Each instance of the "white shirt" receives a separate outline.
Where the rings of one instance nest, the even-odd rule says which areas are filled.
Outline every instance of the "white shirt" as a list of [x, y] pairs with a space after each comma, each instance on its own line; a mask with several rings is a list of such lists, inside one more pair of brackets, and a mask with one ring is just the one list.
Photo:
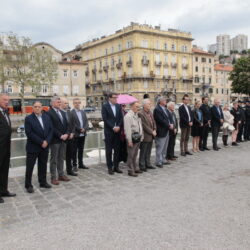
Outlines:
[[[83, 120], [81, 110], [79, 110], [75, 109], [75, 111], [77, 115], [78, 119], [80, 123], [80, 127], [82, 130], [83, 126]], [[84, 136], [84, 133], [81, 133], [80, 136]]]
[[5, 118], [9, 126], [10, 124], [10, 122], [8, 117], [7, 114], [6, 115], [3, 109], [3, 108], [0, 107], [0, 110]]
[[114, 115], [116, 118], [116, 106], [110, 102], [109, 103], [110, 105]]
[[191, 119], [188, 107], [187, 105], [183, 104], [185, 108], [188, 115], [189, 121], [190, 123], [191, 121]]
[[42, 128], [44, 129], [44, 128], [42, 117], [42, 113], [41, 115], [37, 115], [35, 114], [37, 118], [40, 123]]

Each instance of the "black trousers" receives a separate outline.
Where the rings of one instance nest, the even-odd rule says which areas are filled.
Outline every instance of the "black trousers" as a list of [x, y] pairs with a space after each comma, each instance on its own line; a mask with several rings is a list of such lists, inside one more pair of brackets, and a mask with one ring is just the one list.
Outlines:
[[44, 184], [48, 181], [46, 179], [47, 171], [48, 153], [49, 152], [48, 149], [38, 152], [34, 153], [27, 153], [26, 160], [26, 165], [25, 184], [25, 188], [32, 187], [32, 177], [34, 166], [36, 162], [37, 159], [38, 161], [38, 180], [40, 184]]
[[73, 139], [66, 141], [66, 169], [67, 173], [70, 173], [71, 172], [73, 167], [72, 163], [74, 156], [74, 139]]
[[4, 142], [0, 144], [0, 195], [1, 197], [1, 193], [6, 193], [8, 190], [8, 178], [10, 162], [10, 137], [8, 140], [2, 141]]
[[245, 140], [249, 140], [250, 138], [250, 121], [246, 121], [244, 125], [244, 138]]
[[242, 123], [237, 126], [239, 126], [238, 131], [237, 137], [237, 141], [241, 141], [242, 139], [243, 134], [244, 124]]
[[217, 143], [219, 133], [220, 127], [218, 126], [212, 126], [211, 131], [212, 131], [212, 135], [213, 149], [217, 149], [218, 148]]
[[202, 135], [200, 139], [199, 147], [200, 149], [204, 148], [207, 148], [207, 142], [209, 131], [209, 125], [207, 124], [203, 126], [202, 131]]
[[78, 167], [81, 166], [83, 166], [83, 154], [85, 142], [85, 136], [80, 136], [82, 137], [78, 137], [74, 138], [73, 145], [73, 166], [76, 167], [77, 165], [77, 158], [78, 160]]
[[151, 166], [150, 157], [151, 159], [151, 153], [153, 142], [153, 141], [149, 142], [142, 142], [140, 143], [140, 147], [139, 164], [139, 168], [142, 170], [146, 169], [146, 168]]
[[170, 133], [169, 136], [169, 142], [167, 150], [166, 159], [170, 159], [174, 157], [174, 151], [176, 140], [176, 138], [177, 134]]
[[[119, 164], [120, 143], [120, 133], [108, 133], [110, 134], [105, 134], [105, 145], [106, 157], [106, 161], [108, 169], [118, 168]], [[121, 150], [123, 150], [122, 148]]]

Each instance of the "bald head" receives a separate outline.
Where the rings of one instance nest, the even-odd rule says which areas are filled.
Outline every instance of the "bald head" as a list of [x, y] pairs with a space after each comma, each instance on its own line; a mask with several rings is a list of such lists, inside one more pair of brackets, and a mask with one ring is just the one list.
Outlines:
[[65, 98], [60, 98], [61, 100], [61, 109], [66, 110], [68, 110], [69, 106], [69, 103], [67, 99]]
[[218, 107], [220, 106], [220, 100], [219, 99], [215, 99], [214, 101], [214, 105]]
[[7, 109], [8, 108], [9, 100], [9, 96], [7, 94], [3, 93], [1, 93], [0, 96], [0, 107], [3, 109]]

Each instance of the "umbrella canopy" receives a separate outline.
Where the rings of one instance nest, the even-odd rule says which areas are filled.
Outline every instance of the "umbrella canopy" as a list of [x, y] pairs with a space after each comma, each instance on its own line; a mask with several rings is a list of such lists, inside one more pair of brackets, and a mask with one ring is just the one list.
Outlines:
[[135, 97], [125, 94], [120, 94], [117, 99], [117, 103], [120, 104], [128, 104], [138, 101]]

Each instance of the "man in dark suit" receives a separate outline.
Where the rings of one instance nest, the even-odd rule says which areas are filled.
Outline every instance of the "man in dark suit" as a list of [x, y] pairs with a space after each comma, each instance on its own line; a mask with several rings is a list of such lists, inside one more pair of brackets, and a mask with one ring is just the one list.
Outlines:
[[45, 188], [51, 188], [51, 185], [48, 184], [46, 179], [47, 171], [47, 163], [48, 159], [49, 145], [51, 142], [53, 135], [53, 128], [49, 117], [44, 113], [42, 113], [42, 106], [41, 102], [37, 101], [33, 105], [33, 113], [25, 118], [25, 132], [27, 137], [26, 152], [27, 152], [26, 161], [25, 187], [28, 193], [33, 193], [34, 191], [32, 184], [32, 179], [33, 169], [37, 159], [38, 161], [38, 180], [40, 184], [40, 187]]
[[156, 124], [156, 134], [157, 134], [155, 138], [156, 154], [156, 158], [155, 163], [157, 167], [162, 168], [164, 164], [165, 165], [171, 164], [166, 160], [167, 148], [168, 148], [169, 136], [169, 130], [174, 128], [173, 127], [173, 123], [171, 114], [169, 112], [166, 107], [166, 99], [165, 97], [161, 97], [158, 99], [158, 103], [153, 112], [153, 114]]
[[199, 149], [202, 151], [206, 150], [210, 150], [207, 146], [207, 140], [209, 132], [209, 127], [211, 123], [211, 113], [210, 108], [208, 104], [209, 99], [207, 98], [209, 97], [202, 97], [202, 104], [200, 108], [201, 112], [202, 110], [203, 122], [202, 134], [199, 145]]
[[59, 185], [59, 181], [69, 181], [70, 179], [66, 176], [65, 176], [63, 168], [64, 164], [65, 152], [65, 143], [68, 138], [68, 133], [69, 135], [67, 121], [65, 113], [60, 110], [61, 106], [61, 102], [60, 97], [56, 96], [52, 98], [51, 103], [51, 107], [49, 111], [47, 113], [49, 116], [52, 122], [53, 128], [53, 136], [50, 147], [51, 149], [50, 165], [51, 179], [51, 183], [54, 185]]
[[75, 129], [73, 145], [73, 168], [76, 172], [77, 170], [77, 158], [78, 160], [78, 168], [83, 169], [88, 169], [88, 167], [84, 165], [83, 160], [83, 150], [84, 152], [85, 139], [87, 135], [87, 131], [89, 128], [88, 124], [88, 120], [85, 112], [80, 108], [81, 106], [81, 100], [78, 98], [74, 98], [73, 102], [74, 108], [71, 112]]
[[222, 110], [220, 106], [220, 101], [217, 99], [214, 100], [214, 104], [211, 108], [211, 126], [212, 136], [213, 148], [216, 152], [217, 151], [220, 149], [217, 145], [217, 142], [220, 128], [223, 124], [224, 117], [223, 114]]
[[169, 142], [167, 152], [167, 156], [166, 158], [172, 161], [176, 160], [179, 157], [175, 156], [174, 151], [176, 141], [176, 137], [178, 132], [178, 123], [177, 118], [175, 112], [175, 103], [173, 102], [169, 102], [167, 105], [167, 107], [171, 116], [172, 116], [171, 118], [173, 121], [173, 129], [169, 131]]
[[61, 112], [62, 110], [65, 114], [67, 120], [68, 128], [68, 138], [65, 143], [65, 147], [66, 153], [65, 151], [66, 168], [67, 174], [73, 176], [77, 176], [77, 173], [74, 172], [72, 162], [74, 150], [74, 141], [75, 125], [72, 113], [71, 112], [69, 107], [69, 103], [67, 99], [65, 98], [61, 98]]
[[11, 134], [11, 122], [9, 118], [8, 112], [8, 108], [9, 98], [7, 94], [2, 93], [4, 94], [0, 94], [0, 150], [0, 199], [0, 203], [4, 203], [4, 201], [2, 197], [12, 197], [17, 195], [13, 193], [8, 192], [8, 177], [10, 162], [10, 156]]
[[[108, 96], [108, 102], [103, 105], [101, 113], [102, 113], [102, 118], [104, 122], [104, 129], [105, 143], [106, 157], [106, 161], [108, 169], [108, 173], [113, 176], [114, 172], [118, 172], [116, 173], [122, 173], [122, 172], [119, 168], [119, 162], [120, 136], [121, 130], [120, 130], [123, 123], [123, 117], [120, 105], [118, 104], [117, 103], [117, 94], [111, 92]], [[112, 158], [112, 154], [114, 150], [113, 161]]]
[[179, 114], [181, 133], [181, 138], [180, 143], [181, 155], [184, 156], [188, 155], [192, 155], [193, 154], [188, 151], [188, 143], [192, 125], [193, 125], [193, 117], [190, 106], [188, 105], [190, 101], [189, 96], [186, 94], [185, 94], [182, 99], [183, 103], [179, 108]]

